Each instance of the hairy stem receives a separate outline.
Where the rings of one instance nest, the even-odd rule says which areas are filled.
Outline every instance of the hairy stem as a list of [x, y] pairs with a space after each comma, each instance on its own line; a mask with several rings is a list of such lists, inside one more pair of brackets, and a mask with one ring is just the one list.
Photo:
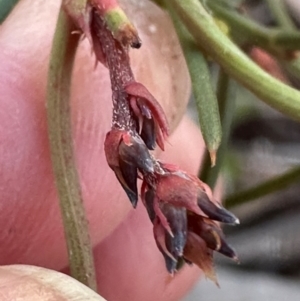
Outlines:
[[58, 20], [52, 47], [48, 77], [47, 98], [47, 111], [48, 127], [52, 162], [60, 203], [61, 211], [67, 244], [71, 274], [76, 279], [93, 289], [96, 290], [96, 281], [92, 250], [82, 197], [79, 179], [77, 172], [74, 155], [71, 125], [70, 106], [69, 102], [70, 96], [70, 89], [72, 70], [73, 64], [80, 35], [71, 33], [75, 28], [67, 14], [61, 9]]
[[259, 67], [244, 54], [217, 26], [212, 18], [203, 7], [199, 1], [195, 0], [188, 0], [184, 1], [176, 0], [171, 0], [176, 11], [190, 32], [194, 37], [197, 43], [217, 62], [222, 66], [227, 73], [241, 83], [262, 100], [274, 108], [287, 115], [295, 119], [300, 120], [300, 92], [284, 84], [273, 77]]

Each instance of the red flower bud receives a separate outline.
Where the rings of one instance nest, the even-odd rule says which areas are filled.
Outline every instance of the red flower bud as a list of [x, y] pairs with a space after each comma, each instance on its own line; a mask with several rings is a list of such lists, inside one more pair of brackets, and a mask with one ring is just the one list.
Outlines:
[[173, 236], [168, 233], [165, 234], [166, 246], [169, 252], [177, 259], [183, 255], [184, 245], [185, 247], [187, 236], [187, 221], [186, 208], [181, 208], [175, 207], [171, 205], [163, 203], [160, 208], [162, 212], [165, 216], [170, 226]]
[[[107, 22], [102, 10], [92, 9], [91, 32], [94, 49], [97, 59], [104, 62], [109, 69], [111, 78], [113, 109], [112, 130], [107, 134], [105, 142], [105, 152], [108, 163], [135, 208], [138, 200], [137, 179], [142, 177], [141, 197], [153, 226], [154, 237], [158, 248], [164, 257], [167, 269], [172, 274], [180, 268], [184, 262], [197, 264], [204, 271], [205, 275], [217, 283], [213, 267], [212, 252], [217, 251], [233, 259], [237, 259], [236, 253], [226, 242], [219, 226], [215, 221], [232, 224], [239, 223], [238, 219], [214, 200], [210, 188], [196, 177], [181, 170], [175, 165], [161, 163], [149, 154], [149, 149], [153, 150], [157, 144], [164, 151], [164, 141], [169, 133], [168, 122], [161, 106], [149, 91], [141, 84], [135, 81], [130, 65], [128, 50], [128, 43], [122, 38], [118, 38]], [[117, 13], [111, 9], [110, 13]]]
[[192, 213], [189, 213], [188, 218], [188, 229], [202, 238], [206, 243], [207, 247], [220, 253], [234, 260], [238, 261], [236, 252], [225, 240], [224, 236], [220, 227], [217, 223], [209, 219], [198, 216]]
[[113, 129], [107, 133], [104, 146], [106, 157], [108, 164], [115, 174], [130, 200], [133, 206], [136, 207], [138, 199], [137, 184], [138, 170], [142, 173], [149, 173], [154, 172], [154, 168], [153, 161], [147, 148], [139, 136], [134, 136], [128, 132], [115, 129]]
[[207, 278], [211, 279], [216, 285], [218, 285], [217, 278], [214, 270], [213, 263], [213, 252], [207, 246], [204, 240], [203, 239], [192, 232], [189, 232], [188, 235], [187, 242], [184, 251], [184, 255], [187, 260], [193, 263], [194, 263], [201, 268]]
[[212, 255], [213, 250], [231, 258], [237, 261], [237, 256], [235, 252], [226, 242], [220, 227], [214, 220], [232, 223], [237, 223], [238, 219], [230, 212], [226, 210], [214, 201], [209, 187], [197, 178], [181, 170], [176, 165], [164, 164], [157, 162], [158, 166], [155, 166], [155, 173], [149, 175], [145, 174], [142, 186], [142, 200], [147, 209], [150, 218], [153, 223], [154, 235], [157, 245], [164, 257], [167, 269], [172, 274], [178, 269], [180, 264], [183, 260], [190, 263], [196, 263], [203, 270], [207, 277], [216, 282], [216, 277], [213, 270]]
[[137, 167], [141, 172], [148, 173], [154, 173], [154, 166], [153, 161], [147, 148], [140, 136], [136, 135], [133, 136], [129, 134], [125, 134], [127, 135], [123, 135], [123, 139], [119, 146], [119, 155], [121, 160], [129, 164]]
[[[154, 140], [163, 151], [164, 149], [164, 139], [166, 139], [169, 134], [169, 128], [168, 123], [166, 117], [162, 108], [158, 102], [145, 86], [140, 83], [134, 81], [129, 83], [125, 87], [125, 91], [129, 94], [130, 106], [139, 122], [139, 126], [140, 132], [144, 132], [144, 136], [146, 136], [146, 140], [145, 143], [150, 145], [149, 149], [153, 149], [153, 142]], [[146, 129], [144, 129], [144, 123], [146, 119]]]

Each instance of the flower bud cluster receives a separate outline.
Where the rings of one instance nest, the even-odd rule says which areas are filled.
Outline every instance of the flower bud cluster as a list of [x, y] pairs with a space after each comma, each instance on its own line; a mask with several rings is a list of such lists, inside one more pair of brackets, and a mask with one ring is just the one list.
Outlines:
[[167, 269], [172, 274], [177, 271], [184, 262], [189, 264], [195, 263], [204, 271], [205, 275], [216, 282], [213, 266], [212, 253], [216, 251], [237, 261], [237, 256], [235, 252], [226, 242], [218, 222], [230, 224], [239, 224], [238, 219], [214, 200], [210, 188], [196, 177], [185, 172], [175, 165], [163, 163], [155, 159], [149, 150], [154, 150], [157, 144], [164, 151], [164, 141], [169, 133], [168, 123], [162, 107], [149, 91], [142, 84], [135, 81], [130, 65], [128, 50], [129, 46], [118, 40], [108, 28], [103, 12], [92, 6], [89, 10], [89, 31], [97, 60], [105, 64], [109, 68], [112, 90], [113, 116], [111, 130], [107, 133], [104, 146], [107, 162], [127, 195], [132, 205], [136, 207], [139, 197], [137, 185], [138, 180], [142, 180], [141, 199], [145, 206], [153, 226], [154, 237], [158, 248], [164, 257]]

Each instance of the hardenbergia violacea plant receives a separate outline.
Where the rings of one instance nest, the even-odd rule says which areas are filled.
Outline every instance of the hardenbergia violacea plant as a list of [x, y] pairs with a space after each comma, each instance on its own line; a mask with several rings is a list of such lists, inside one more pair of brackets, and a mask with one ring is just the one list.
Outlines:
[[151, 152], [157, 146], [164, 150], [164, 142], [169, 134], [168, 122], [162, 108], [159, 103], [143, 84], [135, 81], [130, 65], [129, 54], [129, 46], [139, 48], [141, 44], [137, 32], [128, 20], [124, 17], [122, 25], [109, 23], [113, 14], [120, 14], [125, 17], [116, 3], [105, 6], [103, 1], [91, 1], [80, 16], [72, 7], [66, 7], [91, 42], [97, 60], [108, 68], [111, 81], [113, 113], [111, 130], [107, 133], [104, 147], [108, 164], [115, 174], [133, 206], [136, 207], [139, 197], [137, 185], [138, 180], [142, 180], [141, 199], [147, 210], [149, 217], [153, 224], [154, 237], [158, 248], [164, 257], [167, 270], [173, 275], [184, 262], [191, 264], [195, 263], [203, 270], [206, 276], [217, 283], [212, 260], [214, 250], [237, 261], [237, 256], [234, 250], [226, 243], [218, 222], [235, 225], [239, 223], [238, 219], [215, 200], [209, 187], [195, 176], [188, 174], [177, 166], [157, 160]]

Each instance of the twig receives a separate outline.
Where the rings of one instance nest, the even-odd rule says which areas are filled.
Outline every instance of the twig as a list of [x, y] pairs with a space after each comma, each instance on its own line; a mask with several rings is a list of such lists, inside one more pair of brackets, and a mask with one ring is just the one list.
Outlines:
[[278, 24], [281, 28], [289, 30], [297, 30], [297, 28], [289, 16], [286, 5], [287, 4], [283, 1], [285, 0], [266, 0], [270, 9]]
[[291, 117], [300, 120], [300, 92], [286, 85], [274, 78], [259, 67], [244, 54], [217, 26], [212, 18], [203, 7], [199, 1], [195, 0], [188, 0], [184, 1], [176, 0], [171, 0], [176, 11], [198, 44], [215, 60], [222, 66], [227, 73], [241, 83], [262, 100], [274, 108]]
[[181, 44], [187, 64], [192, 82], [193, 92], [198, 112], [200, 127], [205, 143], [210, 155], [211, 162], [211, 166], [214, 166], [216, 162], [216, 155], [222, 139], [222, 131], [219, 111], [218, 102], [213, 86], [207, 61], [195, 43], [193, 39], [184, 27], [184, 26], [170, 5], [168, 5], [168, 1], [164, 1], [168, 8]]
[[58, 20], [52, 47], [48, 78], [47, 97], [47, 112], [49, 136], [53, 168], [60, 201], [60, 205], [63, 221], [68, 250], [71, 275], [78, 280], [96, 291], [96, 280], [90, 239], [88, 229], [88, 225], [83, 204], [80, 185], [77, 172], [74, 156], [71, 126], [70, 107], [69, 102], [71, 77], [73, 64], [80, 35], [71, 33], [75, 28], [67, 14], [61, 9]]
[[245, 45], [256, 45], [280, 57], [289, 57], [293, 51], [300, 49], [300, 32], [294, 29], [287, 30], [282, 28], [270, 28], [263, 26], [252, 20], [242, 15], [230, 6], [222, 1], [207, 0], [206, 3], [208, 8], [212, 10], [214, 16], [226, 22], [226, 23], [230, 28], [230, 35], [240, 44]]
[[271, 193], [274, 193], [287, 187], [294, 183], [298, 182], [300, 179], [300, 168], [299, 166], [289, 170], [285, 173], [281, 175], [272, 178], [263, 183], [262, 183], [257, 186], [241, 192], [232, 195], [227, 197], [224, 202], [229, 208], [234, 206], [243, 204], [258, 198], [262, 197]]

